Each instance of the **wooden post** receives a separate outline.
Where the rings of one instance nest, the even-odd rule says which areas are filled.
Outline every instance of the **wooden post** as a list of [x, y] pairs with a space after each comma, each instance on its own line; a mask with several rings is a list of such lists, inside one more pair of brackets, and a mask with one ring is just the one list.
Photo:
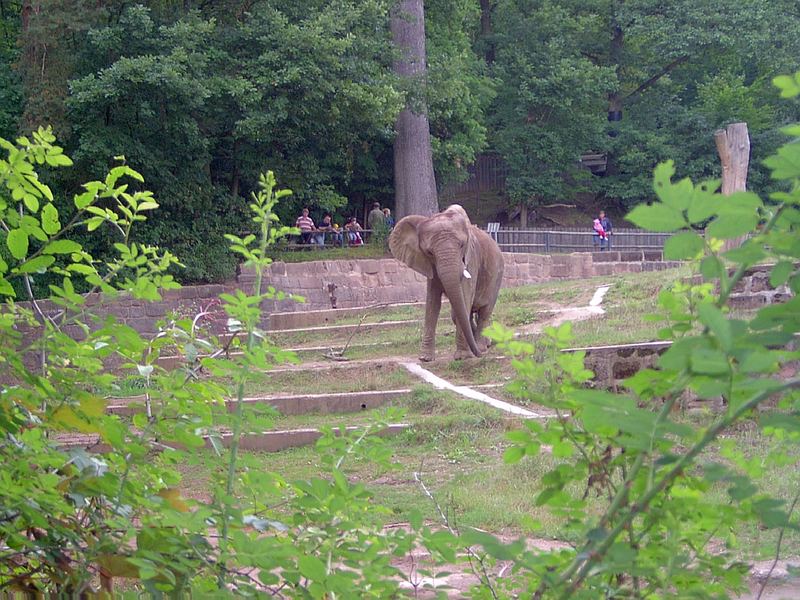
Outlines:
[[524, 204], [520, 206], [520, 220], [521, 224], [520, 228], [523, 230], [527, 229], [528, 221], [528, 206]]
[[714, 134], [715, 143], [721, 160], [722, 170], [722, 195], [729, 195], [738, 191], [745, 191], [750, 153], [750, 142], [746, 123], [732, 123], [725, 129], [717, 130]]
[[[750, 142], [746, 123], [741, 122], [729, 124], [726, 129], [715, 130], [714, 139], [721, 161], [722, 171], [722, 177], [721, 194], [727, 195], [746, 190], [746, 185], [750, 154]], [[739, 246], [746, 239], [743, 237], [727, 240], [724, 245], [724, 250], [730, 250]]]

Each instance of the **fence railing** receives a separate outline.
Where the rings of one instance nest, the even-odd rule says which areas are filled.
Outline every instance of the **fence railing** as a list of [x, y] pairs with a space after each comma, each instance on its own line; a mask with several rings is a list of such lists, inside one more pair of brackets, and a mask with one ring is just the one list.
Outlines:
[[[592, 231], [573, 229], [532, 229], [500, 228], [493, 231], [489, 228], [490, 233], [496, 240], [502, 251], [510, 252], [551, 253], [592, 251], [601, 249], [601, 241]], [[614, 229], [609, 238], [607, 246], [603, 244], [602, 249], [611, 248], [618, 250], [662, 250], [665, 242], [672, 234], [666, 233], [656, 233], [633, 229]]]

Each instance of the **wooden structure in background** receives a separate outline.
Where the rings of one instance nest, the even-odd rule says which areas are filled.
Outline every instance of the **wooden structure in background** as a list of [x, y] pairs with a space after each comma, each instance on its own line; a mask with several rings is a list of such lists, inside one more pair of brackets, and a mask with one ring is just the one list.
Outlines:
[[474, 164], [470, 165], [467, 169], [469, 176], [467, 180], [460, 183], [448, 184], [440, 191], [440, 198], [448, 202], [453, 201], [462, 195], [471, 195], [479, 199], [481, 192], [503, 192], [506, 188], [506, 179], [508, 168], [504, 160], [498, 154], [482, 154], [477, 156]]

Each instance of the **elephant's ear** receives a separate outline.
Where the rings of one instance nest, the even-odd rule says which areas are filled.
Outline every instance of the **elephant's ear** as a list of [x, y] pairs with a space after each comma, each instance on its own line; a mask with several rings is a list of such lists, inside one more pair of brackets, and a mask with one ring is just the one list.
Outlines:
[[410, 215], [402, 219], [395, 225], [389, 238], [389, 246], [393, 256], [427, 278], [432, 279], [434, 275], [432, 260], [420, 249], [418, 233], [418, 227], [427, 218], [419, 215]]

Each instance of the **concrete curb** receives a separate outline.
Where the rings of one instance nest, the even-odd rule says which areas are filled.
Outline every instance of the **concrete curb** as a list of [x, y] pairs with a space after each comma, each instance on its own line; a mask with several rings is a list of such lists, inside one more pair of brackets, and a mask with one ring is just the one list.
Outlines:
[[[284, 415], [296, 415], [312, 413], [322, 414], [356, 412], [379, 407], [392, 400], [403, 398], [411, 394], [411, 389], [404, 388], [400, 389], [356, 392], [251, 397], [242, 399], [245, 405], [271, 405], [280, 413]], [[128, 415], [143, 412], [144, 396], [137, 396], [124, 399], [116, 398], [107, 406], [106, 411], [113, 414]], [[229, 411], [235, 410], [236, 401], [228, 400], [226, 404]]]
[[[323, 435], [319, 429], [307, 428], [299, 429], [268, 431], [243, 435], [240, 442], [240, 449], [269, 452], [277, 452], [288, 448], [304, 446], [312, 444]], [[111, 447], [100, 439], [99, 434], [69, 434], [53, 440], [64, 450], [81, 448], [94, 453], [107, 453], [111, 451]], [[203, 436], [206, 448], [213, 448], [214, 445], [210, 438], [214, 437], [220, 444], [226, 447], [231, 443], [232, 433], [226, 432], [221, 434]], [[393, 423], [388, 425], [376, 433], [381, 436], [388, 436], [395, 435], [409, 428], [409, 423]], [[334, 428], [334, 434], [340, 435], [363, 429], [360, 427], [350, 426]], [[180, 448], [179, 444], [156, 444], [155, 449], [160, 450]]]

